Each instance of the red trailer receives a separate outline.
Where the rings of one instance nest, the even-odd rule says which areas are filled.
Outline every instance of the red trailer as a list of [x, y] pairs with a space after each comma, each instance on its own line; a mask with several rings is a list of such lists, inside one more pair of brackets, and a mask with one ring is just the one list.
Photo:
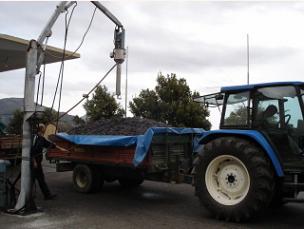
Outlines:
[[145, 179], [157, 181], [183, 183], [191, 183], [192, 179], [193, 159], [193, 140], [197, 135], [201, 134], [203, 130], [199, 129], [181, 128], [150, 128], [144, 135], [138, 136], [84, 136], [72, 135], [66, 136], [54, 135], [49, 138], [60, 148], [55, 148], [48, 151], [47, 157], [51, 162], [56, 163], [56, 169], [60, 172], [73, 170], [73, 180], [74, 188], [80, 192], [91, 192], [99, 190], [105, 182], [111, 182], [117, 180], [124, 186], [139, 186]]
[[13, 160], [20, 159], [21, 157], [22, 139], [23, 138], [19, 135], [1, 135], [0, 138], [0, 159], [3, 160], [8, 160], [12, 161]]

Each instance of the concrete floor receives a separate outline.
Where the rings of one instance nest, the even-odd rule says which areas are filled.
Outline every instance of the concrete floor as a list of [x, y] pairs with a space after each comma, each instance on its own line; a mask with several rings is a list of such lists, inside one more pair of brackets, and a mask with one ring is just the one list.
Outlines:
[[47, 180], [52, 191], [59, 196], [54, 200], [48, 201], [44, 201], [41, 196], [39, 188], [37, 191], [36, 203], [44, 209], [43, 213], [36, 214], [24, 217], [8, 215], [4, 213], [0, 214], [0, 229], [7, 229], [32, 228], [41, 228], [45, 229], [52, 228], [67, 228], [71, 229], [82, 228], [88, 229], [93, 228], [167, 228], [263, 228], [303, 228], [304, 205], [294, 204], [289, 204], [281, 208], [270, 211], [250, 222], [245, 224], [238, 224], [223, 222], [212, 219], [207, 211], [199, 205], [198, 199], [194, 195], [194, 189], [189, 185], [180, 185], [159, 183], [146, 181], [140, 188], [133, 190], [126, 190], [121, 188], [118, 183], [106, 183], [102, 191], [94, 194], [84, 194], [78, 193], [73, 190], [71, 178], [72, 172], [56, 173], [53, 168], [45, 168]]

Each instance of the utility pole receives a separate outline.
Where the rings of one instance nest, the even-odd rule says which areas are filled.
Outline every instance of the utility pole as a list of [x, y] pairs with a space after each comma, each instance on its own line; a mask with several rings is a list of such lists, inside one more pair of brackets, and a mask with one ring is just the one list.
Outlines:
[[[61, 13], [64, 13], [70, 7], [75, 4], [75, 1], [61, 1], [57, 6], [54, 12], [50, 18], [46, 26], [45, 26], [37, 40], [31, 40], [27, 52], [24, 94], [24, 112], [23, 129], [22, 152], [21, 179], [21, 187], [19, 197], [14, 209], [13, 209], [12, 213], [18, 213], [23, 211], [25, 213], [36, 209], [28, 209], [28, 206], [35, 206], [31, 204], [32, 200], [31, 189], [32, 185], [31, 162], [32, 161], [31, 154], [31, 149], [33, 141], [32, 124], [31, 119], [35, 111], [34, 95], [35, 91], [35, 78], [44, 59], [44, 55], [43, 44], [46, 38], [51, 36], [51, 30]], [[125, 31], [120, 21], [108, 10], [99, 2], [91, 2], [116, 25], [114, 33], [115, 47], [114, 46], [112, 57], [117, 64], [117, 69], [116, 86], [117, 84], [116, 94], [120, 96], [120, 84], [121, 64], [123, 63], [125, 55], [124, 43], [125, 37]]]
[[37, 63], [37, 43], [35, 40], [31, 40], [29, 44], [29, 48], [27, 53], [25, 82], [24, 93], [24, 110], [23, 129], [22, 150], [21, 181], [21, 189], [15, 209], [18, 211], [24, 208], [30, 208], [25, 210], [31, 211], [36, 210], [36, 206], [31, 206], [31, 182], [32, 184], [31, 176], [31, 157], [32, 135], [32, 127], [30, 121], [30, 119], [33, 114], [35, 109], [34, 100], [35, 77], [37, 72], [36, 65], [33, 65], [33, 63]]
[[43, 44], [44, 41], [47, 36], [50, 36], [52, 27], [61, 13], [63, 13], [67, 8], [67, 6], [72, 6], [71, 2], [60, 2], [52, 16], [43, 30], [37, 41], [35, 40], [31, 40], [27, 51], [26, 62], [25, 86], [24, 89], [24, 112], [23, 129], [22, 152], [21, 177], [21, 187], [19, 197], [14, 209], [17, 213], [23, 209], [24, 213], [36, 210], [32, 203], [33, 202], [31, 193], [32, 183], [31, 165], [32, 157], [31, 159], [32, 136], [32, 131], [31, 118], [35, 111], [34, 95], [35, 91], [35, 78], [38, 72], [39, 66], [42, 62], [43, 56], [38, 54], [38, 48], [39, 44]]
[[247, 34], [247, 83], [248, 85], [250, 81], [249, 78], [249, 34]]
[[126, 74], [125, 89], [125, 117], [127, 117], [127, 111], [128, 105], [127, 107], [128, 95], [128, 59], [129, 53], [128, 53], [129, 51], [127, 46], [126, 48]]

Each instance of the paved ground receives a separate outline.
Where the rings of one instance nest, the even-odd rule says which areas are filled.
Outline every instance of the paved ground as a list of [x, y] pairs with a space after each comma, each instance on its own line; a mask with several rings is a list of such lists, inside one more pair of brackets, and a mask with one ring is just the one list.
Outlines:
[[224, 222], [220, 222], [211, 218], [206, 210], [200, 207], [198, 200], [193, 194], [193, 188], [188, 185], [182, 185], [166, 184], [154, 182], [146, 182], [139, 188], [135, 190], [127, 190], [121, 189], [118, 183], [106, 184], [102, 192], [94, 194], [83, 194], [77, 193], [72, 189], [71, 172], [61, 173], [57, 173], [51, 168], [47, 168], [46, 176], [52, 190], [58, 194], [58, 199], [51, 201], [46, 201], [42, 200], [39, 189], [36, 203], [44, 209], [43, 213], [33, 215], [24, 217], [0, 214], [0, 229], [36, 228], [42, 229], [54, 228], [58, 229], [63, 228], [83, 228], [87, 229], [92, 228], [168, 228], [289, 228], [303, 228], [304, 205], [289, 204], [282, 208], [268, 212], [251, 222], [244, 224], [235, 224]]

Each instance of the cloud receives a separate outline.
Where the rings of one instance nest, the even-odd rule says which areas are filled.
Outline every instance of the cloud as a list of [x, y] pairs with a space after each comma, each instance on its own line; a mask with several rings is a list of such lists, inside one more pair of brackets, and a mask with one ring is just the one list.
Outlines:
[[[252, 82], [259, 82], [267, 80], [301, 79], [304, 72], [301, 61], [304, 56], [304, 32], [298, 28], [302, 27], [304, 3], [298, 2], [193, 2], [176, 1], [171, 2], [102, 2], [122, 22], [126, 29], [126, 40], [129, 47], [129, 98], [139, 93], [141, 89], [154, 88], [157, 72], [162, 71], [164, 74], [174, 72], [180, 77], [185, 77], [192, 90], [204, 91], [205, 87], [236, 84], [245, 82], [246, 70], [246, 34], [250, 33], [250, 57]], [[114, 63], [109, 54], [113, 48], [113, 38], [114, 24], [100, 12], [96, 12], [92, 26], [80, 51], [81, 59], [66, 62], [65, 69], [63, 105], [61, 109], [66, 109], [80, 98], [82, 94], [88, 91]], [[55, 8], [57, 2], [0, 2], [0, 33], [5, 33], [27, 39], [37, 38]], [[79, 44], [83, 34], [87, 27], [94, 8], [92, 4], [85, 2], [79, 2], [74, 12], [69, 32], [67, 49], [74, 50]], [[23, 96], [24, 70], [20, 70], [0, 74], [0, 97]], [[53, 95], [59, 68], [58, 64], [47, 65], [46, 103], [50, 103]], [[64, 15], [61, 15], [54, 27], [49, 44], [63, 48]], [[115, 74], [113, 73], [104, 82], [111, 92], [115, 91]], [[75, 111], [83, 112], [81, 107]]]
[[[244, 65], [246, 61], [246, 51], [242, 48], [207, 44], [203, 42], [182, 42], [174, 44], [170, 44], [166, 46], [147, 47], [139, 46], [135, 47], [131, 50], [136, 57], [142, 57], [135, 60], [130, 58], [133, 64], [132, 69], [142, 71], [145, 69], [149, 71], [156, 71], [160, 69], [168, 68], [177, 71], [185, 70], [194, 72], [205, 68], [228, 67], [235, 67]], [[255, 47], [254, 52], [254, 56], [256, 63], [265, 61], [270, 62], [283, 57], [285, 58], [296, 53], [296, 50], [287, 47], [278, 49], [273, 49], [265, 47]]]

